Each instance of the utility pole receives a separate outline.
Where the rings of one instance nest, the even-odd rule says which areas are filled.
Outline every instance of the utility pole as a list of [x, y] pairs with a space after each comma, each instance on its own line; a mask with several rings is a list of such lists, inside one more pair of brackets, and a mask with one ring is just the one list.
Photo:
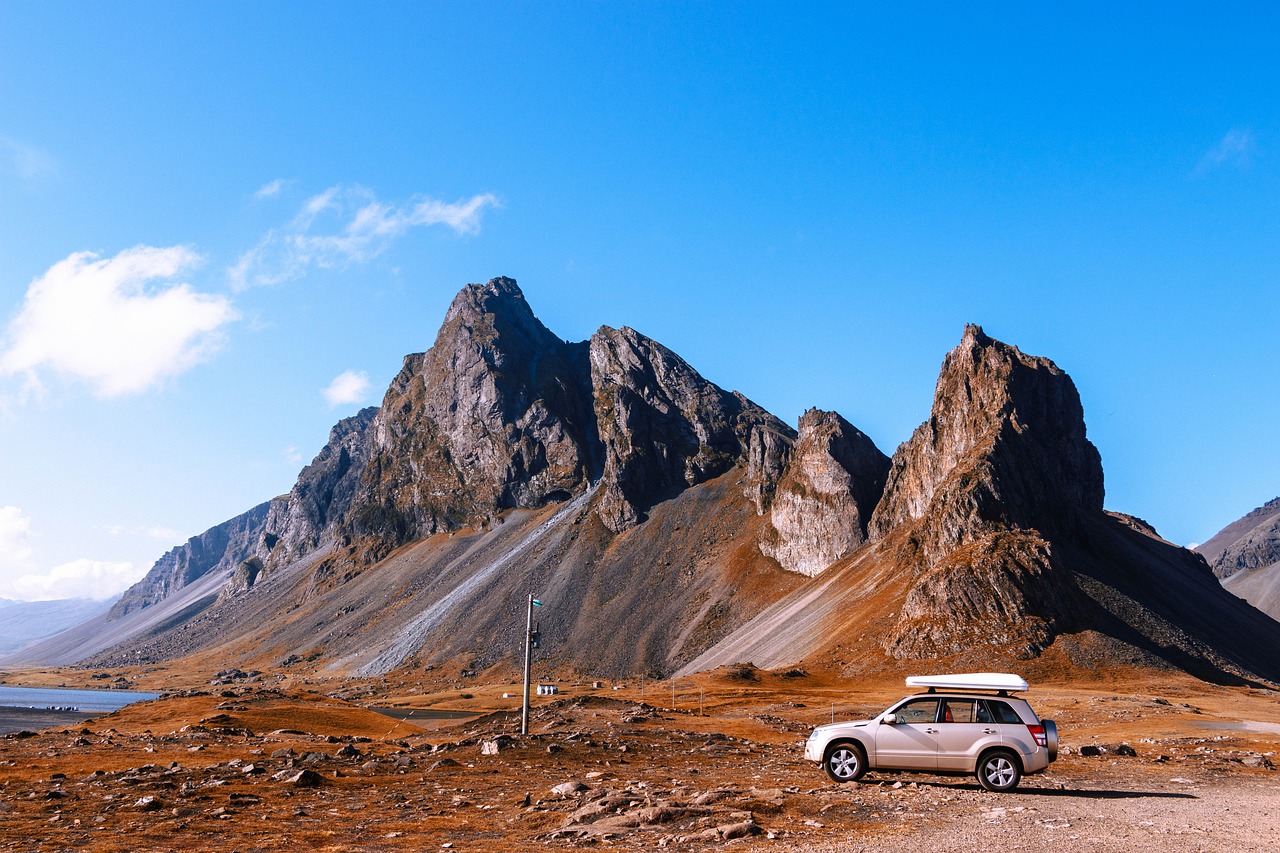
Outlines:
[[521, 727], [521, 735], [527, 735], [530, 700], [531, 650], [539, 644], [541, 633], [534, 628], [532, 617], [533, 607], [537, 606], [542, 607], [541, 602], [530, 593], [528, 596], [523, 674], [523, 693]]

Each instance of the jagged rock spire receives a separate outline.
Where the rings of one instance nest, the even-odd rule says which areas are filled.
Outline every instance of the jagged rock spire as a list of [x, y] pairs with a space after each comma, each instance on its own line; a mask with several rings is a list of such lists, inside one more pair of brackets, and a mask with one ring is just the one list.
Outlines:
[[592, 416], [586, 344], [567, 344], [536, 320], [515, 280], [503, 277], [465, 287], [452, 302], [432, 349], [409, 357], [388, 390], [371, 430], [371, 451], [351, 516], [351, 533], [383, 542], [370, 556], [407, 540], [483, 521], [503, 507], [534, 507], [581, 492], [591, 480], [598, 443]]
[[964, 541], [967, 533], [994, 524], [1053, 531], [1069, 530], [1080, 513], [1101, 511], [1103, 500], [1103, 475], [1100, 456], [1086, 436], [1082, 407], [1073, 381], [1049, 359], [1025, 355], [1016, 348], [988, 337], [978, 325], [967, 325], [960, 344], [946, 355], [937, 383], [931, 416], [894, 455], [885, 493], [870, 523], [870, 534], [877, 540], [904, 523], [930, 518], [929, 560], [935, 559]]
[[776, 457], [785, 452], [795, 434], [787, 425], [740, 394], [727, 392], [705, 379], [674, 352], [630, 328], [601, 328], [590, 340], [591, 376], [595, 399], [595, 411], [605, 455], [599, 506], [600, 519], [615, 533], [637, 524], [652, 504], [723, 473], [748, 456], [754, 440], [758, 456], [754, 471], [756, 481], [747, 485], [753, 496], [773, 490], [764, 481], [781, 470]]
[[773, 535], [761, 540], [761, 550], [788, 570], [813, 576], [866, 542], [868, 521], [883, 492], [890, 462], [868, 437], [837, 413], [812, 409], [806, 411], [799, 421], [799, 436], [777, 488], [769, 511]]

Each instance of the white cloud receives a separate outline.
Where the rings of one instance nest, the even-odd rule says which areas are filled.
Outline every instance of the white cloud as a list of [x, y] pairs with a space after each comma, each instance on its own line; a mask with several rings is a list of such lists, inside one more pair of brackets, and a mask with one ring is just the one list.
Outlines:
[[285, 448], [283, 452], [283, 456], [287, 464], [294, 465], [301, 464], [304, 460], [302, 454], [296, 446], [290, 445]]
[[1194, 173], [1198, 176], [1225, 165], [1247, 166], [1251, 156], [1256, 147], [1256, 140], [1249, 130], [1232, 129], [1211, 149], [1203, 155]]
[[258, 189], [253, 196], [255, 200], [262, 200], [274, 197], [280, 193], [287, 183], [284, 179], [277, 178], [269, 182]]
[[17, 506], [1, 506], [0, 511], [0, 571], [26, 569], [31, 565], [32, 549], [30, 545], [31, 531], [31, 519]]
[[42, 571], [37, 567], [31, 542], [35, 535], [31, 528], [31, 519], [17, 506], [2, 506], [0, 510], [0, 597], [21, 600], [48, 600], [68, 598], [85, 598], [104, 599], [118, 594], [143, 576], [146, 571], [135, 569], [132, 564], [79, 559]]
[[179, 531], [165, 527], [141, 525], [128, 526], [119, 524], [103, 526], [101, 529], [112, 536], [122, 536], [141, 537], [175, 545], [185, 542], [189, 537]]
[[9, 326], [7, 343], [0, 355], [0, 375], [23, 374], [38, 388], [41, 368], [90, 382], [98, 396], [106, 398], [141, 392], [164, 380], [179, 375], [206, 358], [221, 343], [220, 328], [238, 317], [228, 298], [197, 292], [185, 283], [156, 286], [152, 282], [171, 280], [196, 265], [201, 258], [185, 246], [162, 248], [138, 246], [105, 260], [90, 252], [75, 253], [56, 264], [30, 285], [21, 311]]
[[32, 601], [78, 598], [105, 599], [120, 593], [144, 576], [145, 572], [126, 562], [105, 562], [81, 558], [55, 567], [43, 574], [29, 573], [3, 579], [0, 588], [0, 596]]
[[366, 399], [370, 386], [370, 381], [366, 372], [348, 370], [336, 376], [323, 392], [325, 398], [331, 407], [361, 403]]
[[270, 285], [300, 277], [312, 268], [332, 268], [355, 263], [365, 263], [385, 252], [395, 240], [417, 227], [444, 226], [461, 235], [474, 235], [480, 231], [482, 214], [488, 208], [498, 206], [498, 199], [492, 194], [480, 194], [450, 203], [424, 197], [417, 197], [396, 205], [382, 203], [366, 188], [334, 186], [308, 199], [288, 226], [269, 231], [255, 247], [242, 255], [228, 271], [233, 287], [240, 289], [255, 285]]

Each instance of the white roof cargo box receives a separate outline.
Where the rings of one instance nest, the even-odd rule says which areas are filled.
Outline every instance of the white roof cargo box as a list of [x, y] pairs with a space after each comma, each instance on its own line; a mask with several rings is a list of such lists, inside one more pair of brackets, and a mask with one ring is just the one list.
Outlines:
[[1008, 673], [967, 673], [924, 676], [910, 676], [905, 679], [907, 687], [952, 690], [982, 690], [1016, 692], [1029, 690], [1029, 686], [1025, 679], [1017, 675]]

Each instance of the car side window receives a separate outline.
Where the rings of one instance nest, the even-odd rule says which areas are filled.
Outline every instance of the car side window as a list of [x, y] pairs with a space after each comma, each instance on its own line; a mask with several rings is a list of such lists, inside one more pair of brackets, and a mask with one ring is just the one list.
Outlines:
[[1005, 724], [1018, 724], [1023, 722], [1016, 712], [1006, 703], [995, 700], [987, 700], [986, 704], [988, 705], [992, 717], [995, 722]]
[[917, 699], [905, 703], [897, 708], [894, 712], [899, 723], [928, 723], [935, 722], [937, 718], [938, 700], [934, 699]]
[[945, 699], [943, 703], [943, 712], [942, 721], [949, 723], [970, 723], [975, 721], [975, 700]]

